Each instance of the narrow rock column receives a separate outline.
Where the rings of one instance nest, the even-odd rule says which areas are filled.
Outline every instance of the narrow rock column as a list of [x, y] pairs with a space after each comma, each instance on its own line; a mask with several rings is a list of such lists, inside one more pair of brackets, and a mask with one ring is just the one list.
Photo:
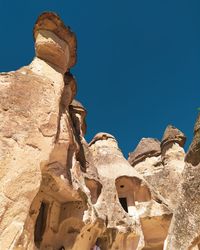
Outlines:
[[165, 250], [187, 250], [198, 245], [200, 237], [200, 222], [199, 218], [200, 210], [200, 115], [199, 113], [194, 129], [194, 135], [193, 140], [187, 153], [185, 160], [185, 166], [183, 174], [183, 179], [182, 190], [181, 194], [180, 201], [174, 213], [169, 232], [168, 236], [165, 243]]
[[[16, 71], [0, 74], [0, 105], [1, 109], [0, 118], [0, 180], [1, 184], [0, 193], [0, 249], [14, 249], [24, 229], [25, 222], [29, 213], [29, 208], [39, 188], [41, 181], [41, 167], [44, 163], [49, 161], [49, 157], [55, 145], [61, 118], [60, 113], [60, 104], [64, 86], [64, 73], [70, 69], [74, 64], [76, 60], [76, 39], [74, 34], [66, 27], [58, 16], [53, 13], [43, 13], [38, 19], [34, 28], [34, 32], [36, 56], [31, 63], [31, 64]], [[28, 249], [25, 243], [24, 249]]]
[[186, 139], [185, 135], [178, 129], [171, 125], [168, 125], [166, 129], [165, 130], [161, 143], [161, 158], [163, 166], [162, 177], [162, 194], [170, 208], [175, 209], [178, 203], [179, 198], [180, 198], [182, 178], [182, 174], [185, 164], [184, 160], [185, 156], [185, 152], [183, 147], [185, 143]]
[[[123, 208], [119, 201], [118, 192], [116, 186], [116, 182], [117, 178], [125, 176], [129, 176], [140, 180], [140, 175], [132, 168], [128, 162], [123, 156], [118, 146], [116, 139], [111, 135], [107, 133], [98, 133], [93, 139], [90, 143], [90, 150], [92, 153], [95, 167], [97, 168], [99, 179], [102, 185], [101, 193], [97, 201], [94, 205], [94, 207], [98, 216], [106, 221], [106, 226], [111, 230], [115, 231], [116, 236], [111, 241], [111, 246], [107, 245], [107, 249], [113, 249], [118, 248], [126, 250], [131, 248], [136, 250], [142, 249], [144, 245], [144, 238], [140, 222], [139, 217], [135, 209], [135, 212], [131, 211], [131, 214], [128, 214], [128, 207], [127, 208]], [[130, 242], [125, 239], [129, 238]]]

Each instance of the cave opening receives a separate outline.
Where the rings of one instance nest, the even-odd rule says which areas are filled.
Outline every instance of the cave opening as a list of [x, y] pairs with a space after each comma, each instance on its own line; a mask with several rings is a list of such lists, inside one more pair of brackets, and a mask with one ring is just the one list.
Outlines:
[[128, 213], [128, 209], [127, 200], [125, 197], [120, 197], [122, 198], [119, 198], [120, 203], [124, 210]]
[[42, 240], [43, 235], [45, 231], [47, 218], [48, 208], [48, 204], [44, 202], [42, 202], [39, 210], [39, 213], [36, 220], [34, 234], [34, 241], [36, 246], [39, 247]]

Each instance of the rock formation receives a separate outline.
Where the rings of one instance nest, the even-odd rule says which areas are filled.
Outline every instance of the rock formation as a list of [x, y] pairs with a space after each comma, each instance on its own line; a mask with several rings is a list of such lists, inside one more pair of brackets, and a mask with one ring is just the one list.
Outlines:
[[157, 140], [152, 138], [143, 138], [140, 142], [135, 151], [129, 154], [129, 161], [132, 166], [137, 170], [152, 187], [154, 189], [161, 195], [163, 202], [169, 206], [169, 208], [173, 210], [176, 206], [177, 200], [180, 196], [180, 190], [182, 177], [182, 173], [185, 164], [184, 160], [185, 154], [183, 147], [186, 139], [182, 132], [170, 125], [166, 129], [163, 136], [161, 143]]
[[199, 218], [200, 210], [200, 113], [195, 124], [194, 133], [194, 137], [189, 149], [186, 155], [185, 160], [185, 165], [183, 173], [183, 179], [182, 188], [180, 194], [180, 200], [177, 205], [176, 209], [174, 211], [174, 215], [170, 227], [169, 231], [168, 236], [165, 243], [165, 250], [174, 249], [200, 249], [200, 222]]
[[46, 12], [40, 15], [34, 27], [35, 57], [30, 64], [16, 71], [0, 74], [0, 184], [0, 249], [32, 250], [36, 249], [53, 250], [89, 250], [94, 249], [109, 250], [159, 250], [163, 249], [177, 250], [198, 249], [200, 238], [200, 223], [198, 218], [200, 211], [199, 197], [200, 139], [200, 115], [197, 120], [193, 141], [186, 156], [183, 147], [186, 139], [183, 133], [171, 125], [167, 127], [161, 142], [152, 138], [143, 138], [126, 161], [114, 137], [107, 133], [98, 133], [89, 144], [84, 137], [86, 130], [86, 110], [82, 104], [75, 99], [77, 88], [75, 79], [69, 71], [76, 61], [76, 35], [62, 21], [55, 13]]

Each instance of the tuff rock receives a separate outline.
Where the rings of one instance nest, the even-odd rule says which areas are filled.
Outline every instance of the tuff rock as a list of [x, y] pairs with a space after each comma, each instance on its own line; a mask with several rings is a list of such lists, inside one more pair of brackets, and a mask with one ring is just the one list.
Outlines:
[[197, 120], [194, 131], [194, 138], [186, 155], [183, 147], [186, 139], [183, 133], [171, 125], [166, 128], [162, 141], [151, 138], [143, 138], [127, 160], [123, 155], [114, 136], [103, 132], [96, 135], [90, 143], [85, 140], [86, 126], [86, 110], [82, 104], [75, 99], [77, 88], [76, 80], [70, 72], [70, 68], [76, 63], [76, 36], [62, 21], [55, 13], [47, 12], [40, 15], [34, 27], [35, 57], [30, 64], [15, 71], [0, 74], [0, 184], [0, 249], [33, 250], [37, 249], [56, 250], [89, 250], [94, 249], [109, 250], [162, 250], [176, 250], [199, 249], [198, 245], [200, 240], [200, 224], [199, 220], [200, 208], [200, 115]]

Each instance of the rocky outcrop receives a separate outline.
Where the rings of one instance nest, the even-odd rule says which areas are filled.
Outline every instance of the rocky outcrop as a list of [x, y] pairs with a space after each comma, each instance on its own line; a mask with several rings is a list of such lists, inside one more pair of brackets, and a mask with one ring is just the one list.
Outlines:
[[131, 153], [130, 152], [128, 160], [132, 166], [134, 166], [140, 162], [144, 161], [146, 158], [155, 156], [159, 156], [161, 153], [160, 144], [159, 140], [152, 138], [142, 138], [135, 150]]
[[176, 209], [175, 209], [168, 236], [165, 243], [165, 249], [173, 249], [177, 250], [181, 249], [199, 249], [198, 245], [200, 242], [200, 223], [199, 219], [200, 209], [200, 181], [199, 183], [200, 177], [200, 114], [199, 114], [195, 125], [194, 132], [194, 137], [185, 159], [185, 166], [183, 174], [183, 180], [182, 189], [180, 195], [180, 201]]
[[[65, 84], [64, 75], [75, 62], [76, 41], [75, 36], [61, 21], [58, 16], [52, 13], [44, 13], [37, 20], [34, 30], [36, 56], [33, 60], [30, 65], [23, 67], [17, 71], [0, 74], [0, 106], [1, 110], [0, 117], [0, 167], [1, 171], [0, 176], [1, 187], [0, 194], [0, 249], [14, 249], [22, 235], [26, 235], [26, 243], [23, 243], [26, 250], [30, 235], [30, 237], [34, 236], [34, 220], [30, 219], [29, 216], [39, 212], [35, 210], [30, 210], [30, 206], [42, 183], [48, 185], [47, 189], [56, 189], [55, 180], [48, 179], [48, 172], [54, 172], [55, 178], [62, 172], [64, 181], [66, 177], [66, 161], [69, 144], [74, 144], [73, 139], [73, 134], [70, 130], [69, 120], [67, 112], [68, 105], [65, 100], [67, 96], [68, 102], [75, 95], [72, 84]], [[59, 189], [67, 190], [66, 184]], [[25, 221], [28, 221], [28, 231], [26, 230]], [[47, 173], [42, 174], [43, 169], [47, 169]]]
[[179, 130], [173, 126], [171, 125], [169, 125], [166, 129], [163, 136], [161, 144], [162, 151], [163, 150], [165, 149], [167, 145], [175, 143], [179, 144], [182, 148], [183, 147], [185, 143], [186, 139], [185, 135]]
[[[98, 133], [90, 143], [90, 149], [92, 153], [95, 165], [98, 171], [99, 178], [102, 185], [102, 189], [101, 194], [95, 206], [98, 213], [98, 217], [106, 216], [107, 227], [119, 232], [117, 234], [121, 235], [121, 240], [118, 242], [114, 242], [114, 246], [105, 245], [99, 246], [103, 249], [144, 249], [148, 248], [161, 247], [166, 236], [169, 223], [171, 217], [171, 213], [164, 204], [156, 202], [155, 194], [151, 192], [151, 188], [143, 178], [128, 162], [123, 156], [119, 148], [115, 139], [112, 135], [105, 133]], [[153, 234], [150, 235], [151, 227], [156, 227], [158, 226], [157, 231]], [[151, 218], [151, 226], [149, 224], [149, 218]]]
[[158, 140], [150, 138], [143, 138], [140, 142], [135, 151], [129, 154], [129, 159], [130, 164], [134, 167], [137, 172], [141, 174], [144, 178], [160, 196], [160, 199], [172, 210], [176, 207], [178, 198], [179, 200], [182, 178], [182, 174], [185, 164], [184, 160], [185, 154], [183, 147], [186, 138], [182, 132], [176, 128], [170, 125], [166, 129], [163, 136], [161, 143]]
[[194, 249], [198, 249], [200, 225], [198, 219], [200, 206], [199, 201], [200, 127], [200, 116], [195, 126], [195, 136], [186, 156], [183, 147], [186, 139], [183, 133], [171, 125], [166, 128], [162, 141], [151, 138], [143, 138], [126, 161], [114, 136], [103, 132], [96, 135], [89, 144], [85, 139], [86, 127], [86, 109], [75, 97], [77, 89], [76, 81], [69, 69], [76, 63], [76, 38], [73, 32], [63, 24], [62, 20], [54, 13], [47, 12], [40, 15], [34, 27], [34, 35], [36, 56], [30, 64], [16, 71], [0, 74], [0, 184], [0, 249], [33, 250], [37, 249], [56, 250], [88, 250], [92, 249], [111, 250], [127, 250]]

